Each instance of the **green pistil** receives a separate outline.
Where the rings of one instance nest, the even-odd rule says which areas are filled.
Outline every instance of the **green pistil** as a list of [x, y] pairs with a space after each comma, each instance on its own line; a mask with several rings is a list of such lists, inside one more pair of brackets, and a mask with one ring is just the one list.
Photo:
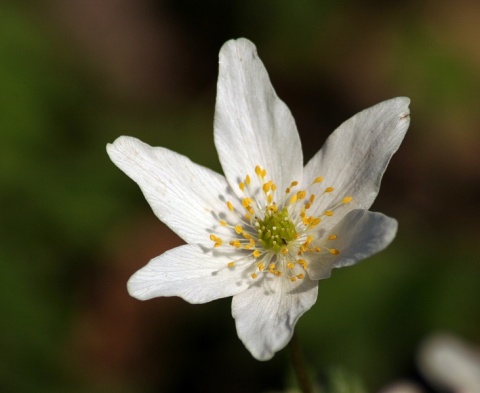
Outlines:
[[258, 237], [261, 241], [265, 249], [274, 251], [277, 254], [283, 247], [287, 246], [290, 241], [294, 240], [297, 234], [296, 231], [295, 226], [289, 218], [287, 208], [285, 208], [281, 211], [273, 211], [267, 210], [263, 220], [257, 218], [257, 223]]

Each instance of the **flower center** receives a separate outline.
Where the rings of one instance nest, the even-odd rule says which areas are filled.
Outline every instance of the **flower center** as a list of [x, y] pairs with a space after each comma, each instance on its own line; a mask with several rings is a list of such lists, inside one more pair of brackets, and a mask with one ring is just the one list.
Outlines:
[[[238, 185], [244, 195], [235, 206], [231, 201], [226, 201], [227, 211], [221, 214], [224, 218], [219, 221], [220, 225], [228, 229], [221, 232], [231, 234], [227, 244], [220, 236], [210, 233], [210, 238], [214, 243], [214, 249], [228, 244], [234, 258], [227, 264], [229, 269], [240, 268], [248, 273], [254, 280], [261, 273], [287, 277], [293, 282], [304, 278], [309, 264], [318, 261], [324, 253], [339, 255], [341, 251], [334, 247], [338, 234], [324, 234], [316, 229], [323, 221], [334, 215], [337, 208], [352, 201], [350, 196], [339, 199], [333, 196], [334, 188], [330, 186], [323, 189], [318, 185], [324, 181], [322, 176], [317, 177], [304, 189], [299, 189], [298, 181], [293, 181], [283, 194], [278, 192], [276, 185], [272, 180], [266, 180], [267, 171], [256, 165], [255, 171], [258, 181], [254, 186], [248, 174]], [[330, 207], [325, 210], [318, 210], [318, 203]], [[312, 188], [317, 192], [311, 192]]]
[[255, 225], [257, 229], [258, 238], [261, 242], [266, 250], [272, 250], [275, 254], [281, 251], [282, 247], [286, 246], [298, 236], [294, 223], [289, 218], [288, 210], [285, 206], [281, 211], [273, 211], [268, 208], [263, 219], [257, 218]]

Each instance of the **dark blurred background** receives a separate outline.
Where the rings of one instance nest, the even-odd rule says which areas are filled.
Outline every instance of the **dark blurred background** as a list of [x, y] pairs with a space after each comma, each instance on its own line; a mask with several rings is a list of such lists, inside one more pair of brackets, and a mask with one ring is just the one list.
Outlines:
[[371, 392], [403, 378], [425, 383], [414, 362], [421, 340], [437, 331], [446, 331], [472, 343], [480, 344], [480, 42], [480, 3], [474, 0], [446, 1], [256, 1], [40, 0], [35, 2], [3, 0], [0, 6], [0, 386], [1, 392], [264, 392], [295, 386], [286, 349], [268, 363], [253, 360], [236, 335], [228, 298], [205, 305], [191, 305], [176, 297], [140, 302], [129, 297], [124, 286], [130, 275], [153, 257], [181, 241], [154, 217], [136, 185], [109, 161], [104, 146], [123, 133], [183, 153], [199, 163], [220, 171], [212, 136], [219, 47], [228, 39], [244, 36], [255, 42], [279, 96], [288, 104], [296, 120], [308, 160], [337, 126], [356, 112], [388, 98], [403, 95], [411, 97], [412, 124], [406, 138], [386, 172], [381, 192], [373, 208], [400, 220], [398, 239], [384, 252], [352, 268], [335, 271], [331, 279], [320, 282], [318, 304], [300, 320], [297, 329], [313, 375], [325, 382], [336, 369]]

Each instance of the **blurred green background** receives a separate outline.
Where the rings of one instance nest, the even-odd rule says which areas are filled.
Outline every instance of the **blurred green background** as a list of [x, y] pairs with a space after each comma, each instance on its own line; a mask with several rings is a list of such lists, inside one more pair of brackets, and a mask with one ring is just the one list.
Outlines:
[[473, 0], [447, 1], [261, 1], [128, 0], [22, 1], [4, 0], [0, 6], [0, 386], [1, 392], [259, 392], [294, 387], [286, 349], [269, 362], [255, 361], [238, 340], [230, 313], [230, 299], [195, 306], [173, 297], [142, 302], [129, 298], [124, 285], [131, 274], [151, 258], [181, 242], [154, 217], [136, 185], [109, 161], [104, 146], [121, 134], [132, 135], [154, 145], [166, 146], [216, 170], [220, 170], [212, 138], [218, 51], [225, 40], [242, 36], [254, 41], [278, 94], [292, 110], [304, 145], [305, 159], [311, 157], [337, 125], [358, 111], [386, 99], [402, 95], [411, 97], [412, 124], [405, 140], [386, 172], [381, 192], [373, 208], [400, 220], [398, 239], [384, 252], [352, 268], [335, 271], [331, 279], [320, 282], [319, 301], [300, 321], [297, 328], [312, 372], [322, 382], [336, 369], [361, 383], [367, 391], [376, 391], [397, 380], [410, 379], [425, 383], [414, 362], [420, 341], [435, 331], [448, 331], [472, 343], [480, 344], [480, 71], [480, 3]]

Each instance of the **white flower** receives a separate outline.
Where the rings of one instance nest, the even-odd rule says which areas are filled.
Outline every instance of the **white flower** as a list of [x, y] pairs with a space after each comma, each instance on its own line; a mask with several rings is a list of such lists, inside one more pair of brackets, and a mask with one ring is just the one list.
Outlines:
[[378, 193], [381, 178], [392, 155], [399, 146], [409, 125], [408, 97], [391, 99], [361, 112], [342, 124], [328, 139], [323, 147], [304, 167], [300, 140], [294, 120], [288, 108], [277, 96], [253, 44], [246, 39], [230, 40], [221, 48], [214, 127], [214, 139], [225, 177], [192, 162], [187, 158], [162, 147], [152, 147], [134, 138], [122, 136], [106, 148], [113, 162], [139, 185], [155, 214], [187, 243], [155, 258], [132, 276], [128, 283], [128, 290], [132, 296], [142, 300], [160, 296], [179, 296], [191, 303], [202, 303], [233, 295], [232, 310], [239, 337], [254, 357], [260, 360], [268, 360], [289, 342], [298, 318], [316, 302], [318, 280], [330, 277], [332, 268], [349, 266], [385, 248], [396, 235], [397, 221], [381, 214], [367, 211]]

